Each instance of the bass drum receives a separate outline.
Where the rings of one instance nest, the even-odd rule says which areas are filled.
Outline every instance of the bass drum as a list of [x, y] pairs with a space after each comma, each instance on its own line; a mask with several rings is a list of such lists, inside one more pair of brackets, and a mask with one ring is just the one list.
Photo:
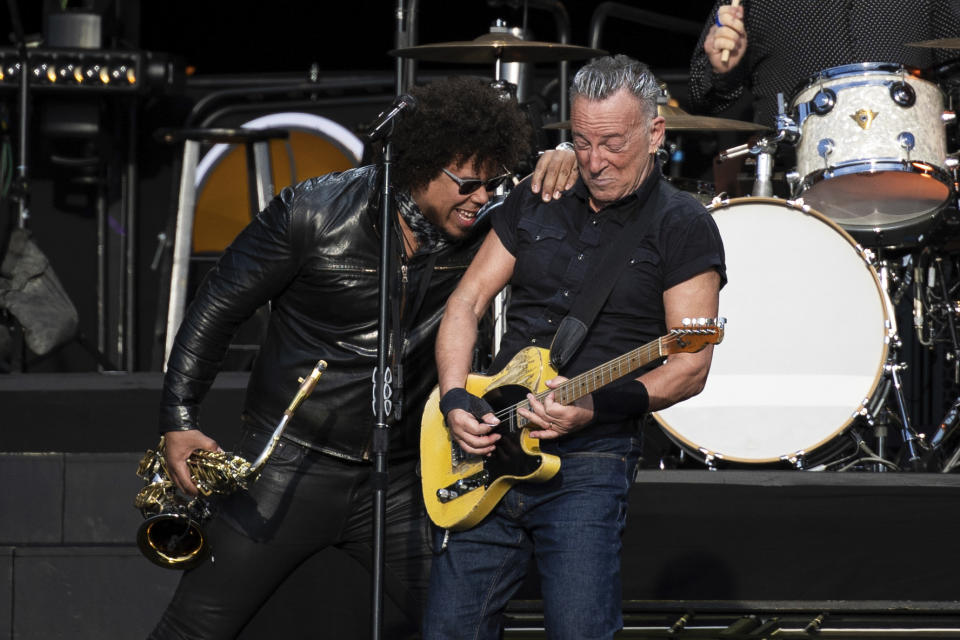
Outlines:
[[716, 346], [707, 385], [701, 394], [653, 415], [665, 431], [683, 448], [712, 466], [718, 461], [752, 464], [789, 463], [799, 468], [820, 462], [812, 454], [825, 451], [824, 445], [837, 439], [863, 410], [882, 378], [890, 338], [895, 334], [891, 305], [875, 270], [852, 238], [832, 221], [806, 206], [783, 200], [763, 198], [737, 198], [709, 206], [724, 241], [729, 282], [720, 293], [720, 314], [729, 320], [722, 345]]

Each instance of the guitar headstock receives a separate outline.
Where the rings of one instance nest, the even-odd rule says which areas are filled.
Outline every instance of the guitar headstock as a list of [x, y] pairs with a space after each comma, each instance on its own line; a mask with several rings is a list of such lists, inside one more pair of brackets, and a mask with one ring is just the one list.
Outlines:
[[670, 330], [666, 340], [661, 340], [663, 349], [668, 354], [685, 352], [689, 353], [698, 352], [710, 344], [719, 344], [723, 340], [726, 318], [721, 317], [712, 319], [702, 318], [684, 318], [681, 326]]

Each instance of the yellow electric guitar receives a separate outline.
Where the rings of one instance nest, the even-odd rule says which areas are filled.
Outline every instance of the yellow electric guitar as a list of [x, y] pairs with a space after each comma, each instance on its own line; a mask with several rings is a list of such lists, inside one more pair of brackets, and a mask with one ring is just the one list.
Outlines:
[[[452, 439], [439, 408], [439, 389], [435, 388], [427, 401], [422, 420], [420, 441], [423, 496], [429, 516], [436, 525], [453, 530], [463, 530], [472, 527], [487, 515], [513, 484], [522, 481], [543, 482], [553, 477], [561, 467], [559, 457], [541, 452], [538, 439], [529, 435], [528, 421], [517, 413], [517, 408], [528, 408], [527, 393], [533, 392], [539, 400], [549, 394], [546, 381], [558, 375], [550, 363], [548, 349], [528, 347], [516, 354], [500, 372], [490, 376], [469, 374], [465, 387], [470, 393], [483, 398], [492, 406], [500, 422], [495, 431], [502, 435], [492, 456], [483, 457], [466, 454]], [[668, 334], [573, 378], [553, 390], [556, 402], [568, 404], [654, 361], [675, 353], [700, 351], [709, 344], [719, 344], [723, 338], [725, 318], [713, 319], [684, 320], [682, 327], [672, 329]]]

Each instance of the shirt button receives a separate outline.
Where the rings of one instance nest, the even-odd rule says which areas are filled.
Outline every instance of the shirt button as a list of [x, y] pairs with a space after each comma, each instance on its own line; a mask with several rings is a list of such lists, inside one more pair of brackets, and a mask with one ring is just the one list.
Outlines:
[[565, 297], [569, 297], [569, 290], [564, 289], [561, 294]]
[[531, 343], [532, 344], [536, 344], [537, 340], [535, 337], [533, 339], [532, 337], [530, 341]]
[[552, 325], [553, 324], [553, 320], [552, 318], [548, 318], [547, 322]]
[[585, 254], [581, 253], [579, 255], [578, 253], [577, 259], [581, 261], [584, 259], [584, 255]]
[[599, 224], [599, 221], [595, 219], [593, 221], [592, 219], [592, 224], [595, 226]]

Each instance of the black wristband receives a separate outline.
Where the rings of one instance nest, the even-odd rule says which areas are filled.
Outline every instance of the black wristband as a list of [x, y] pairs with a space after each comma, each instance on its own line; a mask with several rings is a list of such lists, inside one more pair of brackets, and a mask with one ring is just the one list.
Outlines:
[[444, 419], [453, 409], [461, 409], [471, 413], [476, 419], [480, 420], [484, 414], [493, 412], [492, 407], [484, 400], [470, 393], [465, 388], [460, 387], [451, 389], [443, 395], [439, 402], [439, 407]]
[[594, 419], [598, 422], [611, 422], [640, 417], [649, 410], [649, 394], [644, 384], [638, 380], [631, 380], [627, 382], [611, 387], [605, 387], [592, 393], [594, 408]]

